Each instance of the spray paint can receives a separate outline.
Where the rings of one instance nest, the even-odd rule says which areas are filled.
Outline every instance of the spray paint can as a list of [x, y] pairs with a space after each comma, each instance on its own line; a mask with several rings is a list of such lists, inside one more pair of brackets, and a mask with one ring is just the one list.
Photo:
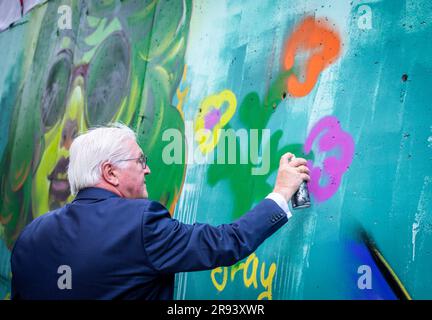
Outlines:
[[307, 185], [305, 181], [303, 181], [300, 186], [299, 188], [294, 194], [291, 199], [291, 202], [293, 209], [297, 209], [306, 208], [310, 207], [311, 204], [308, 190]]
[[[299, 188], [294, 194], [291, 199], [291, 204], [294, 210], [295, 209], [307, 208], [311, 205], [309, 193], [306, 181], [303, 181], [300, 186]], [[294, 155], [290, 160], [290, 161], [294, 159]]]

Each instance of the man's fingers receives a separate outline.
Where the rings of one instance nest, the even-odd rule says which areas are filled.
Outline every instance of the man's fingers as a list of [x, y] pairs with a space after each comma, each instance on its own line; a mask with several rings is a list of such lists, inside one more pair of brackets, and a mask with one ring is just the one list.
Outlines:
[[307, 160], [303, 158], [295, 158], [294, 160], [290, 161], [290, 166], [297, 167], [302, 166], [303, 164], [303, 166], [307, 164]]
[[283, 165], [281, 164], [286, 164], [290, 162], [292, 158], [295, 158], [294, 154], [288, 152], [283, 155], [282, 156], [280, 160], [280, 164]]
[[310, 176], [307, 174], [303, 173], [302, 175], [301, 173], [301, 178], [306, 181], [310, 181]]
[[300, 166], [296, 168], [298, 169], [300, 173], [304, 173], [309, 174], [310, 172], [309, 168], [307, 166], [303, 165]]

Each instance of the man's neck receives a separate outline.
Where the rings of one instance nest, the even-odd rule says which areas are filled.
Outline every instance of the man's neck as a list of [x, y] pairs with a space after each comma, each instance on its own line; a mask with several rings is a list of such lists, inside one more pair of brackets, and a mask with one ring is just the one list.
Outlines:
[[123, 194], [112, 185], [105, 182], [101, 182], [97, 184], [93, 187], [101, 188], [107, 190], [116, 194], [121, 197], [124, 197]]

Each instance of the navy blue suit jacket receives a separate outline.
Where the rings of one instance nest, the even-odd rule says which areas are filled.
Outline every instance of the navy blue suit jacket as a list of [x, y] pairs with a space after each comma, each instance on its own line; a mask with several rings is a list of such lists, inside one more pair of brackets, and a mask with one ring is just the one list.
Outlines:
[[[87, 188], [80, 191], [72, 203], [39, 217], [26, 226], [15, 243], [11, 256], [12, 278], [12, 299], [173, 299], [174, 281], [174, 274], [180, 272], [206, 270], [221, 266], [229, 266], [251, 254], [268, 237], [287, 222], [286, 214], [273, 200], [265, 199], [233, 223], [216, 226], [198, 223], [192, 225], [184, 224], [171, 217], [167, 209], [159, 203], [145, 199], [126, 199], [106, 190], [98, 188]], [[67, 272], [58, 269], [61, 265], [70, 267], [71, 289], [60, 287], [57, 281]]]

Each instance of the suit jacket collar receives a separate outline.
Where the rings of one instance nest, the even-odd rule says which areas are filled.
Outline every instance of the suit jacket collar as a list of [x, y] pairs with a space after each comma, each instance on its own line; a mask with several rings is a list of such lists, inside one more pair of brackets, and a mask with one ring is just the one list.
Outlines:
[[79, 191], [74, 200], [72, 201], [74, 202], [78, 200], [101, 200], [114, 197], [119, 197], [118, 195], [112, 192], [102, 188], [92, 187], [88, 187], [90, 188], [85, 188]]

